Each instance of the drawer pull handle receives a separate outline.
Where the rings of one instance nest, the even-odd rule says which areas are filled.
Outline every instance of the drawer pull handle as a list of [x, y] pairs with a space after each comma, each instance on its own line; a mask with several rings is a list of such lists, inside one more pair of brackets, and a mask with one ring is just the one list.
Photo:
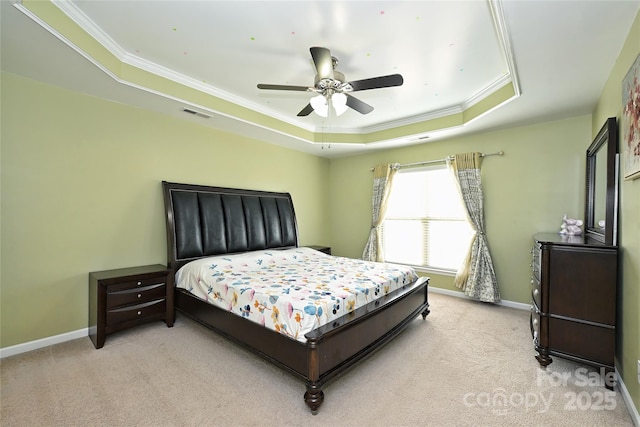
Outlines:
[[534, 293], [533, 291], [534, 296], [535, 296], [539, 295], [539, 291], [538, 289], [534, 289]]
[[138, 294], [137, 297], [140, 298], [141, 298], [141, 294]]
[[139, 286], [143, 283], [140, 281], [138, 281], [137, 284]]
[[138, 311], [137, 314], [140, 315], [143, 313], [140, 311]]

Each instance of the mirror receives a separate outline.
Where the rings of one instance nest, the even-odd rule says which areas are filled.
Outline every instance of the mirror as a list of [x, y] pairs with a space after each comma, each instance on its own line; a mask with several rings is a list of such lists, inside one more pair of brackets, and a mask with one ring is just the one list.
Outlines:
[[618, 149], [617, 126], [616, 117], [608, 119], [586, 152], [586, 188], [585, 211], [585, 236], [608, 245], [617, 245], [618, 184]]

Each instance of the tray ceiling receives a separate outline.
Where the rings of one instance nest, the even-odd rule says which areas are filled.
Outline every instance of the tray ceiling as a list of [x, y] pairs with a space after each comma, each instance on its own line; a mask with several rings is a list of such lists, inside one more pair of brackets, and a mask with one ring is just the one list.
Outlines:
[[[373, 149], [417, 143], [458, 134], [591, 112], [640, 5], [640, 1], [585, 1], [557, 2], [502, 1], [341, 1], [25, 1], [10, 8], [2, 4], [3, 69], [106, 98], [135, 105], [297, 149], [330, 157]], [[398, 73], [404, 77], [403, 86], [352, 93], [375, 109], [365, 116], [351, 109], [339, 117], [295, 116], [315, 94], [310, 92], [260, 91], [255, 85], [262, 83], [313, 86], [315, 71], [308, 49], [312, 46], [326, 46], [339, 61], [337, 68], [349, 81]], [[82, 65], [64, 70], [49, 70], [38, 62], [32, 70], [23, 69], [36, 60], [24, 58], [50, 46], [49, 55], [40, 51], [41, 61], [55, 51], [66, 57], [82, 58]], [[19, 45], [25, 34], [44, 40], [39, 47]], [[18, 17], [8, 22], [7, 14]]]

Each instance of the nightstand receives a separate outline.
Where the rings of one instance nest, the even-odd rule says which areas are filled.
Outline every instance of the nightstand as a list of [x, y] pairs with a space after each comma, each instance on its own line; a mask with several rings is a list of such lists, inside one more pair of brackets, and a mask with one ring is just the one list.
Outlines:
[[154, 320], [164, 320], [168, 327], [172, 327], [174, 322], [173, 285], [172, 280], [169, 276], [169, 271], [164, 265], [150, 265], [144, 266], [102, 271], [89, 273], [89, 335], [97, 350], [104, 345], [106, 335]]
[[331, 255], [331, 247], [327, 246], [317, 245], [310, 245], [309, 248]]

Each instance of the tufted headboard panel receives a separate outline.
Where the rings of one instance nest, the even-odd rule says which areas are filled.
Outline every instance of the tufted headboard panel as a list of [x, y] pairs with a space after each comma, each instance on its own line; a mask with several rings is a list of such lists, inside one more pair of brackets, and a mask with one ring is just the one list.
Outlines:
[[298, 247], [297, 227], [292, 199], [290, 193], [281, 193], [173, 183], [162, 181], [163, 188], [167, 231], [167, 262], [169, 267], [176, 270], [189, 261], [204, 257], [232, 253], [237, 253], [265, 249]]

